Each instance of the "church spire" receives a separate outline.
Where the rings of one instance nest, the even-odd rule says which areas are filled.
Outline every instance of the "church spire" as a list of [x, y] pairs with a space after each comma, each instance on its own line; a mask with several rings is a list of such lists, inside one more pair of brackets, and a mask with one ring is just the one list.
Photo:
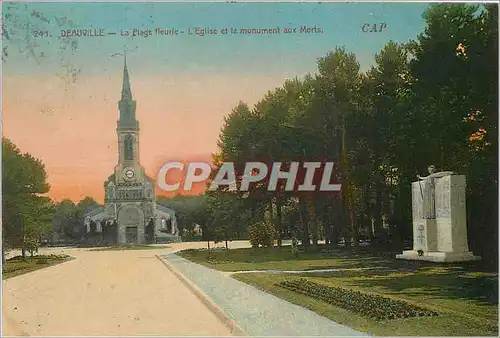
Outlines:
[[134, 128], [138, 128], [138, 123], [135, 116], [136, 106], [136, 102], [133, 100], [131, 92], [129, 75], [125, 56], [124, 64], [123, 77], [123, 83], [121, 99], [119, 102], [120, 117], [118, 123], [118, 128], [128, 128], [132, 127]]
[[125, 54], [124, 66], [123, 77], [122, 97], [122, 101], [132, 101], [132, 96], [131, 92], [129, 75], [127, 67], [126, 56]]

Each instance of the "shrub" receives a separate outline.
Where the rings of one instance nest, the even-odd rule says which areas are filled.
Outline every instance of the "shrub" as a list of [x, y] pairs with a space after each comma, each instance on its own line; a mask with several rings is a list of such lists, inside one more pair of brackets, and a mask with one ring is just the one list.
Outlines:
[[37, 259], [36, 264], [47, 264], [49, 263], [48, 260], [49, 259], [43, 258], [39, 258], [41, 259]]
[[260, 246], [267, 247], [273, 247], [274, 236], [275, 232], [274, 227], [271, 222], [267, 221], [262, 221], [252, 224], [250, 227], [249, 240], [252, 246], [252, 247], [256, 248]]
[[379, 321], [392, 319], [438, 315], [437, 312], [410, 304], [404, 301], [388, 298], [378, 295], [369, 294], [337, 287], [322, 285], [308, 280], [304, 278], [282, 282], [277, 285], [288, 290], [308, 296], [359, 314], [367, 316]]

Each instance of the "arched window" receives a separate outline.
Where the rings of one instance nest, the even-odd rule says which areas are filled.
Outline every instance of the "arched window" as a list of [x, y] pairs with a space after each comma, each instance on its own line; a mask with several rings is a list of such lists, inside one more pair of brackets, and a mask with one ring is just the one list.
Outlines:
[[124, 154], [125, 160], [133, 160], [133, 136], [129, 135], [126, 135], [124, 139]]

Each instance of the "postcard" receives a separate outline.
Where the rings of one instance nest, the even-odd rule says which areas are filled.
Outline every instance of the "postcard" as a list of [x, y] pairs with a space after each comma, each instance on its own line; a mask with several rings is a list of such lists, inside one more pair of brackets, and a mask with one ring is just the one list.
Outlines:
[[2, 2], [2, 335], [69, 336], [155, 335], [194, 336], [498, 336], [498, 7], [496, 3], [350, 2], [26, 2]]

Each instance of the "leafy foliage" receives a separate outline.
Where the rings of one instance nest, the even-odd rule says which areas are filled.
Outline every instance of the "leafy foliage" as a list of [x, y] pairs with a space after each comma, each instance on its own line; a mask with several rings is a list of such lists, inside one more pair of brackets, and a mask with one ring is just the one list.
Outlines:
[[270, 221], [274, 226], [278, 240], [286, 236], [300, 236], [303, 245], [315, 244], [320, 236], [335, 245], [341, 236], [347, 244], [357, 244], [360, 236], [371, 237], [375, 242], [401, 251], [404, 242], [412, 236], [411, 182], [416, 181], [416, 174], [425, 172], [429, 164], [467, 176], [468, 222], [471, 248], [494, 264], [497, 258], [498, 137], [498, 5], [431, 4], [424, 14], [427, 28], [413, 40], [403, 44], [389, 41], [375, 57], [375, 64], [365, 72], [361, 71], [356, 55], [338, 46], [317, 61], [317, 74], [286, 80], [283, 86], [270, 91], [253, 107], [240, 102], [227, 117], [219, 139], [218, 163], [228, 161], [235, 163], [237, 185], [241, 184], [245, 161], [282, 162], [285, 168], [290, 161], [332, 161], [339, 164], [334, 175], [342, 184], [342, 195], [302, 194], [281, 189], [268, 192], [266, 182], [254, 184], [248, 193], [238, 195], [251, 212], [251, 225], [263, 220], [265, 209], [272, 210]]
[[55, 206], [55, 213], [53, 219], [52, 218], [54, 231], [60, 237], [71, 239], [79, 239], [84, 233], [84, 228], [83, 210], [81, 209], [70, 200], [63, 200]]
[[163, 196], [158, 197], [157, 203], [170, 208], [175, 211], [180, 234], [184, 235], [186, 229], [187, 233], [188, 232], [192, 231], [194, 227], [194, 223], [198, 221], [200, 214], [202, 211], [202, 206], [205, 200], [205, 196], [188, 196], [178, 195], [171, 198]]
[[2, 138], [2, 177], [3, 188], [2, 205], [2, 228], [4, 248], [19, 248], [32, 251], [36, 249], [40, 243], [40, 237], [51, 232], [50, 220], [54, 210], [53, 201], [42, 195], [49, 191], [46, 173], [43, 163], [28, 153], [23, 154], [10, 140]]
[[204, 240], [219, 242], [225, 241], [226, 243], [234, 239], [240, 239], [246, 237], [248, 223], [250, 219], [250, 215], [244, 204], [244, 201], [237, 196], [229, 192], [221, 191], [214, 191], [208, 193], [202, 205], [202, 209], [198, 216], [198, 220], [202, 226]]
[[259, 246], [266, 247], [270, 247], [274, 245], [275, 231], [273, 224], [269, 220], [265, 220], [252, 224], [250, 227], [249, 240], [253, 248], [258, 248]]

